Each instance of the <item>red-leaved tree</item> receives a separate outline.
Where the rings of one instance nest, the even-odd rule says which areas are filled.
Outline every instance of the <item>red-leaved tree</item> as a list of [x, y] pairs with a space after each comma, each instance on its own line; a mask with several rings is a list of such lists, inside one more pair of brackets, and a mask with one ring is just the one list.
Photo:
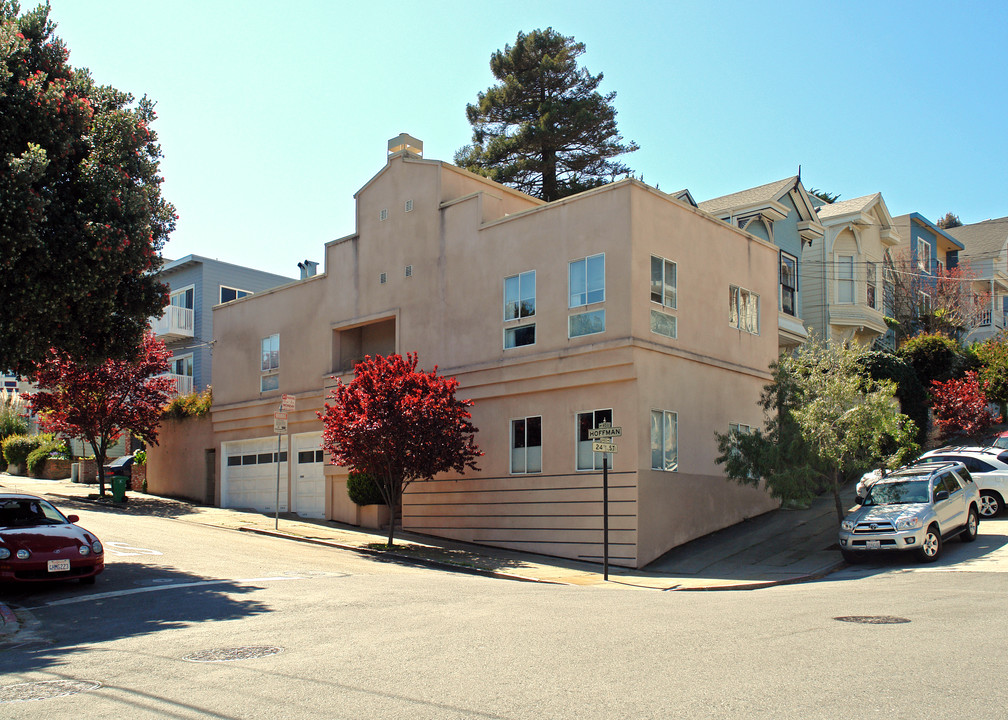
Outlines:
[[957, 434], [962, 434], [975, 439], [983, 435], [993, 423], [1000, 422], [1000, 416], [990, 411], [985, 390], [986, 383], [980, 380], [976, 371], [968, 371], [962, 379], [952, 379], [944, 382], [936, 380], [932, 382], [932, 409], [934, 421], [946, 437]]
[[52, 350], [46, 363], [37, 364], [32, 377], [40, 391], [30, 394], [32, 408], [39, 416], [40, 425], [47, 431], [85, 440], [92, 447], [98, 467], [100, 494], [105, 495], [105, 478], [104, 467], [107, 450], [125, 432], [131, 433], [147, 444], [156, 444], [159, 425], [164, 406], [175, 387], [175, 380], [164, 375], [168, 370], [171, 353], [149, 331], [145, 336], [135, 358], [131, 360], [107, 360], [95, 367], [76, 362], [64, 353]]
[[414, 480], [429, 480], [436, 474], [452, 470], [463, 474], [466, 469], [479, 470], [474, 460], [481, 455], [473, 438], [477, 430], [471, 422], [471, 401], [455, 398], [458, 382], [454, 377], [439, 377], [436, 366], [432, 372], [417, 369], [417, 353], [409, 353], [405, 359], [399, 355], [367, 357], [355, 366], [355, 378], [348, 384], [339, 381], [328, 397], [324, 413], [317, 413], [323, 422], [322, 448], [331, 454], [335, 463], [369, 475], [376, 483], [390, 511], [388, 547], [393, 547], [395, 516], [404, 491]]

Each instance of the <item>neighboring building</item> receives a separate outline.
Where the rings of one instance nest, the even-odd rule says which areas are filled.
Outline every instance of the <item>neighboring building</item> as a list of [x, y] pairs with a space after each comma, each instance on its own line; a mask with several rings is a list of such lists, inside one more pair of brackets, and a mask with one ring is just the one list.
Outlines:
[[[357, 232], [326, 244], [323, 274], [214, 308], [214, 402], [211, 412], [219, 504], [275, 511], [279, 464], [279, 510], [354, 523], [356, 509], [345, 494], [346, 469], [323, 462], [318, 417], [335, 377], [350, 380], [354, 364], [366, 355], [417, 352], [422, 367], [459, 378], [460, 397], [473, 399], [481, 472], [413, 484], [404, 495], [401, 524], [408, 531], [595, 562], [602, 558], [601, 454], [593, 452], [588, 431], [606, 421], [623, 428], [609, 476], [612, 563], [639, 568], [679, 544], [777, 507], [767, 492], [727, 480], [718, 464], [715, 433], [763, 423], [758, 401], [777, 353], [778, 248], [693, 208], [687, 194], [668, 195], [630, 178], [548, 204], [443, 162], [421, 158], [421, 143], [402, 135], [390, 141], [387, 165], [357, 193]], [[297, 399], [286, 435], [273, 434], [273, 417], [283, 393]]]
[[[930, 306], [931, 295], [936, 289], [937, 278], [959, 265], [959, 253], [964, 247], [960, 242], [919, 213], [910, 213], [893, 218], [893, 226], [900, 239], [900, 243], [889, 250], [890, 261], [887, 272], [901, 275], [886, 283], [887, 290], [893, 288], [892, 292], [885, 292], [884, 312], [887, 317], [896, 317], [896, 287], [902, 288], [904, 294], [916, 295], [916, 299], [900, 298], [902, 308], [915, 303], [917, 307], [926, 308]], [[891, 328], [888, 333], [886, 344], [894, 347], [895, 336]], [[915, 334], [915, 328], [906, 328], [906, 336]]]
[[176, 379], [178, 394], [204, 390], [211, 378], [212, 308], [216, 305], [292, 282], [292, 278], [236, 265], [196, 255], [189, 255], [178, 260], [166, 261], [157, 276], [170, 287], [170, 301], [162, 316], [151, 320], [152, 330], [172, 353], [170, 374]]
[[807, 330], [801, 317], [801, 267], [803, 248], [823, 239], [824, 229], [820, 223], [812, 200], [802, 184], [799, 175], [700, 203], [698, 208], [728, 223], [776, 245], [779, 249], [778, 296], [777, 300], [779, 348], [783, 350], [797, 346], [807, 340]]
[[803, 318], [811, 333], [823, 339], [871, 344], [884, 338], [888, 331], [883, 309], [884, 285], [884, 265], [888, 250], [899, 244], [900, 238], [893, 226], [893, 220], [879, 192], [871, 195], [830, 204], [814, 199], [820, 221], [825, 229], [824, 242], [811, 245], [803, 255]]
[[968, 263], [970, 273], [974, 276], [973, 289], [978, 301], [989, 302], [989, 309], [981, 312], [978, 324], [965, 336], [964, 341], [970, 343], [985, 340], [1008, 328], [1008, 216], [949, 229], [945, 231], [963, 245], [963, 249], [960, 253], [961, 262]]

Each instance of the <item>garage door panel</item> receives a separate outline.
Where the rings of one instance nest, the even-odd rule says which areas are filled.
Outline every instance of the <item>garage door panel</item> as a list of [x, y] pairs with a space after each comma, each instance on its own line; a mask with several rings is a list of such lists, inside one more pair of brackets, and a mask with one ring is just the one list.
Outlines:
[[[222, 507], [239, 508], [250, 508], [263, 512], [275, 512], [277, 508], [277, 441], [275, 437], [223, 443], [222, 496]], [[288, 469], [286, 440], [281, 442], [279, 470], [280, 479], [279, 510], [285, 513], [288, 509]]]
[[321, 432], [295, 436], [294, 441], [295, 454], [294, 477], [294, 511], [303, 517], [323, 518], [325, 510], [323, 460], [323, 453], [321, 449]]

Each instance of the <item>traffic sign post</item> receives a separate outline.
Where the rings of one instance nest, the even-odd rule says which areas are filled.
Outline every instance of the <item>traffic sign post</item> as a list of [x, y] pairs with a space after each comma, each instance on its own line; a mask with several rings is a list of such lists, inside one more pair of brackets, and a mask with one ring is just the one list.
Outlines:
[[588, 430], [588, 439], [593, 440], [592, 447], [594, 452], [603, 452], [603, 560], [604, 580], [608, 582], [608, 552], [609, 548], [608, 509], [608, 454], [617, 452], [617, 447], [615, 443], [611, 442], [613, 438], [622, 436], [622, 428], [618, 426], [613, 426], [609, 423], [600, 423], [598, 427]]
[[279, 516], [280, 478], [281, 450], [281, 437], [288, 432], [288, 413], [295, 409], [295, 400], [294, 396], [283, 394], [281, 400], [280, 410], [274, 413], [274, 431], [278, 436], [277, 455], [276, 453], [277, 463], [276, 499], [275, 514], [275, 529], [278, 530]]

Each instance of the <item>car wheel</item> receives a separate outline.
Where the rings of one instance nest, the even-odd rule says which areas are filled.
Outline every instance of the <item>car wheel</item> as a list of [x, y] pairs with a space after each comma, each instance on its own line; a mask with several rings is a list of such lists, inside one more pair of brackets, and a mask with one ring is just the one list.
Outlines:
[[1001, 510], [1002, 504], [1000, 497], [995, 493], [988, 491], [982, 491], [980, 499], [980, 513], [983, 517], [988, 518], [997, 516]]
[[79, 579], [80, 584], [87, 585], [94, 585], [96, 581], [96, 575], [91, 575], [93, 576], [83, 577]]
[[963, 542], [972, 542], [976, 540], [978, 533], [979, 517], [975, 508], [971, 505], [969, 512], [967, 523], [960, 537]]
[[928, 527], [924, 535], [922, 544], [919, 550], [919, 556], [922, 562], [934, 562], [938, 557], [941, 551], [941, 535], [937, 526], [933, 524]]
[[842, 549], [841, 553], [844, 560], [849, 563], [854, 564], [860, 563], [863, 559], [862, 554], [851, 550]]

